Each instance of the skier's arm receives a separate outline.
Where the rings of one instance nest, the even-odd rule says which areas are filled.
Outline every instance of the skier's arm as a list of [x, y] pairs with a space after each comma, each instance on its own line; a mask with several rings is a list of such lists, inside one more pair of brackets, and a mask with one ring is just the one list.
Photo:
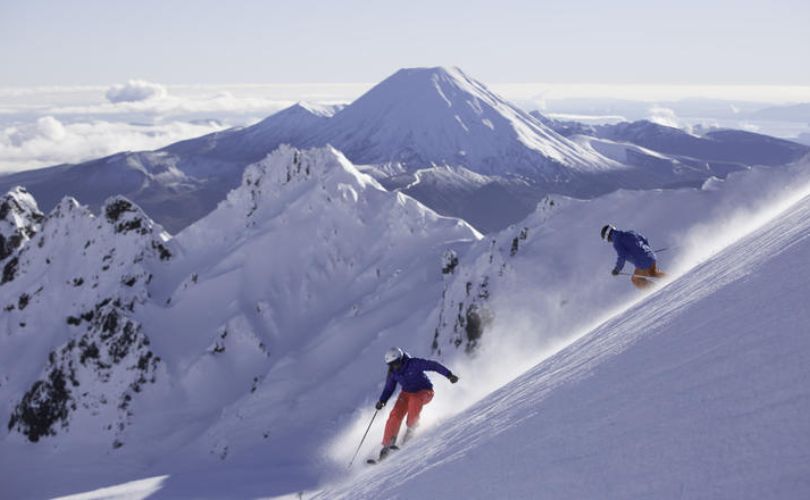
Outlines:
[[626, 261], [625, 257], [620, 254], [617, 259], [616, 263], [613, 270], [613, 274], [617, 274], [622, 271]]
[[453, 376], [451, 371], [443, 365], [435, 361], [418, 358], [414, 358], [410, 361], [416, 361], [418, 368], [422, 371], [432, 371], [437, 372], [449, 379]]
[[379, 400], [384, 405], [388, 400], [391, 396], [396, 387], [397, 383], [392, 374], [389, 370], [387, 377], [385, 386]]
[[619, 240], [619, 235], [614, 236], [613, 245], [614, 249], [617, 253], [617, 260], [613, 270], [614, 275], [619, 273], [623, 269], [626, 260], [624, 247], [621, 244]]

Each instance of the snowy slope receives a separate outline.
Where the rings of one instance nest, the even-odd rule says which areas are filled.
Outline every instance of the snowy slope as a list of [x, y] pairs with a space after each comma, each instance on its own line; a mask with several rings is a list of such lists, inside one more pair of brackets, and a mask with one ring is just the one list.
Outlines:
[[18, 248], [27, 242], [39, 229], [39, 224], [43, 217], [33, 197], [23, 187], [16, 187], [0, 198], [0, 263]]
[[810, 494], [810, 422], [805, 417], [810, 409], [810, 343], [805, 332], [810, 316], [806, 286], [810, 273], [806, 263], [810, 248], [810, 197], [804, 197], [783, 210], [775, 209], [761, 218], [766, 223], [737, 229], [751, 233], [615, 316], [454, 419], [417, 440], [381, 467], [369, 469], [321, 495], [325, 498], [414, 498], [437, 497], [485, 498], [802, 498]]
[[[577, 136], [586, 137], [591, 141], [605, 140], [612, 143], [625, 144], [630, 150], [634, 146], [689, 166], [708, 165], [717, 175], [736, 170], [747, 165], [759, 165], [778, 166], [799, 160], [810, 152], [807, 146], [786, 140], [741, 130], [712, 130], [700, 135], [674, 127], [643, 120], [600, 125], [587, 125], [577, 122], [552, 120], [533, 110], [532, 116], [564, 136], [581, 143]], [[625, 158], [621, 163], [636, 165], [632, 158]], [[616, 161], [616, 155], [606, 154]]]
[[[302, 151], [285, 147], [246, 169], [243, 182], [214, 212], [170, 241], [136, 207], [120, 197], [107, 202], [102, 220], [67, 198], [46, 219], [39, 234], [9, 258], [18, 261], [12, 279], [0, 287], [10, 306], [2, 311], [2, 414], [10, 426], [0, 451], [4, 488], [20, 497], [61, 494], [129, 477], [136, 471], [171, 469], [166, 491], [213, 487], [196, 479], [207, 470], [219, 481], [242, 470], [241, 464], [267, 463], [270, 470], [253, 469], [244, 494], [258, 494], [256, 478], [271, 478], [280, 493], [310, 481], [301, 471], [313, 474], [312, 459], [378, 387], [379, 353], [393, 343], [430, 345], [430, 329], [442, 285], [442, 254], [449, 248], [464, 247], [481, 236], [463, 221], [441, 217], [405, 195], [388, 192], [331, 148]], [[32, 484], [27, 471], [39, 469], [46, 458], [55, 480]], [[46, 408], [47, 426], [40, 426], [38, 409]], [[326, 426], [323, 414], [338, 416]]]
[[721, 162], [754, 165], [781, 165], [797, 160], [808, 153], [808, 147], [793, 142], [741, 130], [714, 130], [700, 136], [678, 129], [643, 120], [637, 122], [608, 125], [599, 127], [599, 135], [604, 138], [629, 142], [669, 155], [694, 158], [714, 162]]
[[[282, 225], [308, 204], [286, 198], [288, 187], [300, 194], [320, 191], [319, 177], [294, 176], [287, 184], [287, 173], [305, 173], [308, 161], [294, 161], [295, 149], [264, 166], [280, 165], [273, 182], [249, 183], [220, 208], [228, 221], [246, 224], [255, 199], [268, 203], [267, 228], [257, 221], [250, 239], [236, 240], [200, 229], [201, 240], [210, 240], [218, 255], [230, 255], [209, 268], [193, 265], [192, 238], [186, 239], [177, 257], [185, 263], [152, 284], [172, 296], [170, 307], [151, 309], [145, 329], [161, 324], [171, 336], [154, 337], [153, 348], [164, 357], [166, 369], [177, 385], [152, 413], [141, 407], [135, 413], [143, 424], [130, 426], [123, 446], [103, 465], [95, 457], [73, 458], [70, 480], [59, 471], [60, 486], [42, 484], [40, 491], [72, 493], [153, 476], [150, 488], [164, 498], [196, 496], [257, 497], [316, 490], [341, 477], [369, 421], [384, 375], [379, 357], [390, 344], [400, 344], [419, 356], [439, 356], [463, 378], [456, 386], [434, 378], [438, 395], [423, 413], [423, 436], [414, 441], [416, 454], [441, 453], [428, 445], [438, 430], [461, 433], [481, 420], [479, 410], [465, 410], [590, 329], [645, 297], [630, 286], [626, 277], [610, 278], [614, 252], [597, 237], [605, 220], [644, 231], [656, 247], [670, 246], [662, 255], [662, 267], [675, 276], [736, 240], [738, 233], [758, 221], [774, 219], [774, 210], [799, 186], [807, 185], [807, 166], [776, 172], [763, 168], [708, 182], [700, 189], [640, 192], [622, 191], [589, 202], [551, 198], [522, 224], [472, 244], [440, 244], [413, 265], [391, 275], [361, 299], [348, 298], [371, 281], [347, 287], [340, 258], [326, 257], [333, 264], [324, 272], [356, 307], [344, 308], [345, 314], [329, 312], [334, 296], [328, 283], [315, 278], [312, 287], [292, 288], [281, 309], [274, 309], [274, 282], [308, 282], [314, 277], [302, 270], [268, 262], [273, 273], [263, 271], [258, 261], [270, 262], [284, 239]], [[589, 405], [543, 424], [550, 429], [564, 421], [582, 421], [604, 402], [585, 399]], [[38, 467], [38, 451], [16, 449], [10, 471]], [[360, 454], [361, 459], [377, 451], [384, 421], [379, 415]], [[472, 305], [483, 320], [478, 336], [470, 340], [467, 313]], [[275, 212], [272, 199], [280, 195], [299, 208], [294, 213]], [[353, 477], [351, 496], [357, 491], [388, 497], [389, 490], [357, 489], [367, 476]], [[306, 291], [322, 287], [328, 300], [305, 303]], [[531, 412], [515, 414], [496, 406], [481, 411], [503, 411], [507, 422], [518, 422]], [[377, 187], [367, 178], [365, 190], [351, 180], [354, 172], [337, 176], [352, 183], [358, 193]], [[276, 236], [250, 249], [250, 240], [265, 231]], [[287, 325], [286, 335], [273, 336], [275, 317]], [[440, 275], [438, 256], [450, 247], [457, 258], [444, 258]], [[132, 469], [122, 458], [135, 463], [150, 462], [151, 467]], [[452, 415], [459, 415], [460, 427], [445, 427]], [[256, 338], [264, 339], [269, 358], [264, 358]], [[479, 442], [453, 437], [436, 443]], [[696, 461], [714, 460], [714, 453], [704, 456], [695, 451]], [[314, 219], [329, 220], [326, 212], [313, 210]], [[656, 362], [678, 364], [668, 353]], [[299, 262], [316, 258], [320, 252], [305, 253]], [[442, 488], [442, 481], [423, 484], [423, 488]], [[487, 482], [500, 485], [507, 472]], [[31, 487], [13, 483], [18, 491], [33, 491]], [[373, 480], [396, 484], [390, 476]], [[190, 347], [181, 353], [174, 340]], [[309, 319], [295, 318], [294, 308]], [[510, 459], [499, 454], [497, 460], [508, 464]], [[332, 315], [323, 329], [317, 324]], [[146, 448], [137, 446], [139, 441], [152, 443]], [[480, 435], [488, 436], [485, 421]], [[534, 435], [522, 429], [521, 438]], [[599, 456], [587, 449], [581, 455]]]
[[36, 441], [59, 434], [73, 435], [79, 443], [100, 442], [111, 445], [131, 421], [132, 410], [145, 386], [155, 383], [161, 360], [151, 351], [149, 339], [133, 315], [149, 298], [149, 282], [173, 256], [166, 235], [139, 208], [122, 198], [110, 198], [103, 208], [103, 216], [97, 218], [74, 200], [67, 197], [42, 220], [41, 227], [30, 241], [3, 261], [2, 298], [3, 313], [0, 319], [0, 413], [8, 420], [9, 442]]
[[711, 228], [724, 228], [746, 223], [746, 219], [766, 209], [806, 179], [807, 166], [800, 164], [777, 173], [764, 167], [733, 174], [726, 180], [711, 179], [700, 189], [621, 191], [593, 200], [579, 200], [550, 196], [540, 203], [534, 213], [519, 224], [479, 241], [464, 253], [458, 255], [458, 263], [445, 288], [439, 322], [435, 327], [436, 352], [444, 352], [455, 347], [483, 347], [487, 349], [506, 340], [517, 345], [509, 348], [534, 352], [554, 347], [555, 343], [600, 320], [606, 312], [635, 297], [638, 293], [626, 283], [628, 278], [612, 278], [609, 273], [615, 262], [614, 250], [599, 239], [599, 229], [606, 223], [637, 230], [648, 237], [654, 249], [659, 250], [660, 266], [666, 270], [681, 267], [691, 254], [715, 241], [719, 232]]
[[494, 175], [522, 175], [550, 180], [566, 177], [568, 169], [589, 169], [605, 163], [603, 158], [583, 150], [496, 95], [457, 68], [403, 68], [379, 84], [335, 115], [313, 142], [328, 142], [342, 151], [356, 163], [399, 163], [410, 169], [428, 167], [435, 164], [462, 166], [479, 173]]

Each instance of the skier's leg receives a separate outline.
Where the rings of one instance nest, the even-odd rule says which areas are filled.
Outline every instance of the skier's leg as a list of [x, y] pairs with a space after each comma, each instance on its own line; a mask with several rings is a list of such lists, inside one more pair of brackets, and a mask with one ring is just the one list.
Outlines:
[[657, 269], [657, 263], [655, 263], [651, 266], [650, 271], [650, 276], [655, 276], [653, 277], [661, 278], [666, 276], [666, 273], [663, 272]]
[[389, 415], [385, 428], [382, 444], [384, 446], [390, 446], [394, 444], [402, 422], [408, 410], [408, 402], [409, 400], [408, 393], [401, 391], [397, 400]]
[[644, 278], [644, 276], [650, 276], [648, 269], [644, 269], [636, 268], [631, 278], [633, 285], [640, 289], [644, 289], [652, 284], [650, 280]]
[[431, 401], [434, 395], [433, 390], [427, 389], [413, 394], [409, 400], [408, 409], [408, 416], [406, 424], [409, 429], [415, 428], [418, 424], [422, 408]]

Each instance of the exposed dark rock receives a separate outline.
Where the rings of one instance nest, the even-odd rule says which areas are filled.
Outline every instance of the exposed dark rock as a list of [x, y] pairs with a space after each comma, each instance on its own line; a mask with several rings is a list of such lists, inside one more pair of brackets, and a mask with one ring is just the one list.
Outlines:
[[81, 353], [80, 358], [80, 363], [85, 364], [88, 359], [99, 359], [99, 350], [95, 343], [91, 343], [85, 347]]
[[524, 227], [520, 232], [519, 235], [513, 238], [511, 247], [510, 252], [510, 256], [514, 257], [519, 249], [519, 242], [527, 240], [528, 234], [528, 228]]
[[149, 230], [140, 214], [132, 217], [124, 217], [127, 213], [138, 214], [139, 212], [133, 203], [125, 199], [119, 197], [107, 204], [104, 209], [107, 220], [115, 225], [115, 229], [117, 233], [127, 233], [132, 231], [136, 231], [140, 234], [148, 234]]
[[11, 415], [8, 426], [9, 431], [17, 427], [32, 442], [37, 442], [41, 437], [55, 435], [54, 425], [61, 422], [64, 427], [67, 423], [70, 406], [71, 394], [67, 386], [65, 376], [60, 369], [52, 369], [46, 381], [36, 381], [26, 393]]
[[162, 244], [154, 241], [152, 243], [152, 248], [158, 252], [160, 260], [168, 260], [172, 257], [172, 253]]
[[4, 284], [13, 280], [16, 276], [18, 269], [19, 261], [17, 255], [9, 260], [5, 265], [3, 269], [2, 279], [0, 281], [0, 285]]
[[112, 223], [117, 223], [124, 213], [135, 211], [134, 206], [131, 202], [122, 198], [118, 198], [107, 204], [105, 208], [105, 215], [108, 221]]
[[[132, 415], [128, 408], [133, 393], [140, 393], [146, 383], [156, 383], [156, 373], [160, 358], [149, 349], [149, 340], [141, 331], [141, 326], [126, 314], [132, 304], [108, 298], [98, 303], [94, 309], [77, 316], [68, 316], [68, 323], [78, 325], [85, 321], [89, 323], [86, 331], [78, 337], [70, 340], [62, 347], [48, 355], [48, 365], [44, 371], [49, 376], [34, 383], [15, 409], [9, 424], [9, 430], [16, 429], [34, 442], [45, 436], [55, 435], [59, 422], [64, 429], [68, 426], [69, 416], [77, 407], [78, 401], [82, 408], [90, 408], [87, 391], [72, 393], [70, 387], [78, 387], [87, 382], [100, 389], [99, 400], [107, 400], [111, 390], [113, 398], [119, 398], [123, 405], [121, 419], [127, 419]], [[123, 391], [117, 388], [94, 385], [94, 381], [104, 383], [110, 382], [113, 371], [127, 374], [131, 381]], [[121, 420], [116, 424], [119, 430], [123, 429], [125, 420]]]
[[456, 252], [452, 250], [447, 250], [443, 256], [443, 262], [442, 273], [446, 275], [447, 274], [452, 274], [458, 265], [459, 261], [458, 256]]

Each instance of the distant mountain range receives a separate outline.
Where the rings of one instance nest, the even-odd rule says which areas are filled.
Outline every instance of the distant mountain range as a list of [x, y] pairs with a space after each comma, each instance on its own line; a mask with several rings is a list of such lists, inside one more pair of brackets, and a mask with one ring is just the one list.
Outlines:
[[108, 197], [121, 194], [138, 203], [148, 214], [174, 234], [213, 210], [229, 191], [239, 185], [245, 167], [260, 160], [283, 143], [305, 148], [332, 145], [386, 187], [410, 194], [443, 215], [462, 217], [483, 232], [496, 231], [527, 216], [547, 193], [557, 193], [586, 199], [620, 188], [663, 188], [701, 184], [705, 179], [757, 164], [776, 166], [789, 163], [810, 152], [807, 146], [741, 131], [717, 131], [701, 136], [643, 121], [600, 127], [550, 120], [537, 113], [528, 114], [456, 68], [401, 69], [346, 107], [319, 107], [300, 103], [281, 111], [252, 126], [236, 128], [173, 144], [157, 151], [123, 153], [75, 165], [63, 165], [0, 177], [0, 193], [22, 184], [31, 192], [46, 211], [66, 195], [75, 196], [97, 211]]

